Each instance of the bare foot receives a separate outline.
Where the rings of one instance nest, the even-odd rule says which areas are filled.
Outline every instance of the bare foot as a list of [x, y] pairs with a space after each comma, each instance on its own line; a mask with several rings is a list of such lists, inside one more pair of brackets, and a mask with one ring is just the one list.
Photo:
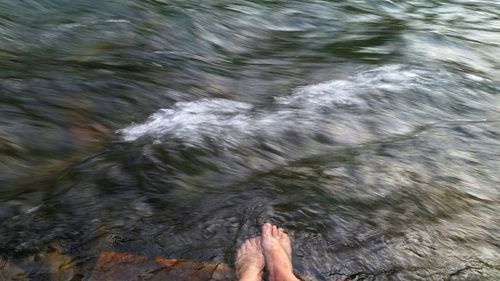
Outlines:
[[293, 273], [291, 254], [291, 243], [289, 238], [282, 228], [279, 228], [266, 222], [262, 227], [262, 246], [270, 281], [299, 281]]
[[236, 254], [236, 260], [235, 264], [237, 273], [240, 281], [261, 281], [265, 264], [265, 260], [263, 254], [261, 246], [261, 237], [257, 237], [248, 239], [241, 245]]

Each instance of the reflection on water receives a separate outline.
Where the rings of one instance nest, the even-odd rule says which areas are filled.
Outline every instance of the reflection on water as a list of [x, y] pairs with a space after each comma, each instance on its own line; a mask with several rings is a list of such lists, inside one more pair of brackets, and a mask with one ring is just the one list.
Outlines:
[[237, 243], [257, 233], [260, 223], [269, 220], [284, 226], [294, 238], [294, 263], [298, 272], [315, 280], [435, 280], [496, 280], [500, 278], [500, 179], [497, 172], [500, 168], [500, 5], [494, 1], [352, 1], [155, 1], [6, 1], [0, 5], [0, 262], [0, 279], [12, 280], [14, 275], [33, 280], [87, 280], [100, 252], [117, 251], [138, 255], [232, 263]]

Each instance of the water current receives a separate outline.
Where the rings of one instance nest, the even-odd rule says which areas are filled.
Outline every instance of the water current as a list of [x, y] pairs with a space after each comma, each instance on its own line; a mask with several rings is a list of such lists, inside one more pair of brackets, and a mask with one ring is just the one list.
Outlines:
[[[243, 240], [259, 234], [259, 225], [268, 220], [285, 228], [293, 238], [293, 262], [297, 273], [314, 280], [500, 280], [500, 2], [493, 0], [394, 1], [388, 0], [322, 1], [109, 0], [0, 0], [0, 280], [87, 280], [100, 251], [116, 251], [151, 257], [157, 256], [233, 264], [235, 250]], [[51, 266], [59, 261], [72, 270], [57, 275]]]

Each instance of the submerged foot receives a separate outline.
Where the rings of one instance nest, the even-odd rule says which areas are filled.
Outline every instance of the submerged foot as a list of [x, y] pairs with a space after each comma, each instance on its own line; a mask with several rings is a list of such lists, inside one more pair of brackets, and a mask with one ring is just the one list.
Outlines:
[[279, 228], [274, 225], [266, 223], [262, 227], [262, 247], [265, 259], [267, 269], [269, 273], [269, 281], [294, 281], [298, 280], [293, 273], [291, 254], [291, 243], [289, 238], [282, 228]]
[[263, 254], [261, 246], [261, 237], [255, 237], [247, 240], [241, 245], [236, 254], [236, 260], [235, 264], [237, 273], [240, 281], [261, 281], [265, 264], [265, 260]]

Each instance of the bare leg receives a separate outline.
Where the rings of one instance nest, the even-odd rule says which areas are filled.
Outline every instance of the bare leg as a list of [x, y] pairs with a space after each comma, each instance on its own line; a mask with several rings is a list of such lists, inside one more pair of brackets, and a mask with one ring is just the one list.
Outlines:
[[235, 262], [237, 274], [240, 281], [261, 281], [265, 264], [265, 262], [261, 246], [261, 237], [255, 237], [247, 240], [241, 245], [236, 254], [236, 262]]
[[299, 281], [293, 273], [291, 254], [291, 243], [289, 237], [284, 231], [284, 230], [268, 223], [265, 223], [262, 227], [262, 246], [267, 269], [269, 273], [269, 281]]

